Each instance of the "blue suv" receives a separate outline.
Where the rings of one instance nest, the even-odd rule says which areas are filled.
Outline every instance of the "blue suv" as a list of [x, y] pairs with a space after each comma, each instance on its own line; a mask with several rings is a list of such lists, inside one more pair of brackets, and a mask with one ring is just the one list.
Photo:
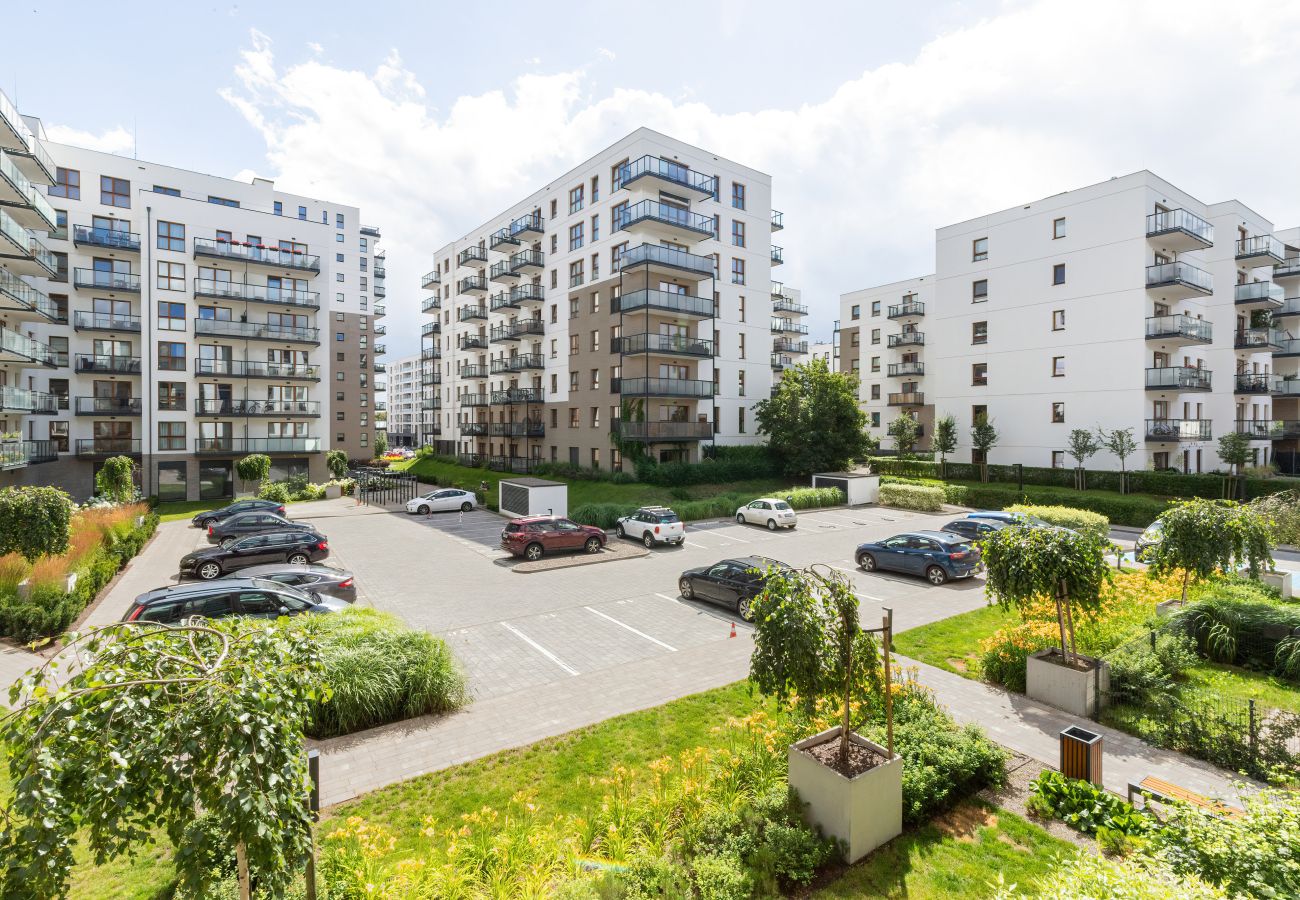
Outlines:
[[967, 577], [975, 573], [980, 566], [981, 552], [964, 536], [942, 531], [920, 531], [896, 535], [880, 541], [864, 543], [858, 547], [855, 556], [858, 563], [865, 571], [888, 570], [923, 576], [933, 585], [943, 585], [950, 579]]

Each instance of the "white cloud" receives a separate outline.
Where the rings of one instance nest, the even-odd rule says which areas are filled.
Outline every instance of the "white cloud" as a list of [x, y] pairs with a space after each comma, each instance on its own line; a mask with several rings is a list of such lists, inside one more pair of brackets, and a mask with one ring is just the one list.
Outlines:
[[125, 154], [131, 152], [134, 146], [134, 139], [131, 133], [121, 126], [114, 127], [98, 134], [61, 125], [47, 125], [44, 130], [51, 141], [116, 154]]
[[[1227, 15], [1211, 2], [1037, 2], [1007, 4], [1002, 14], [933, 38], [911, 61], [879, 66], [796, 108], [720, 113], [707, 104], [707, 85], [687, 97], [629, 88], [596, 89], [585, 64], [569, 72], [519, 75], [509, 83], [436, 110], [395, 52], [370, 73], [333, 67], [314, 60], [277, 68], [269, 39], [256, 31], [237, 71], [238, 87], [223, 94], [262, 135], [278, 185], [361, 206], [365, 219], [383, 228], [388, 251], [390, 335], [415, 334], [420, 298], [416, 278], [432, 265], [430, 252], [640, 125], [652, 127], [774, 175], [775, 205], [785, 212], [786, 263], [775, 277], [801, 288], [814, 310], [813, 337], [827, 337], [842, 292], [933, 270], [933, 228], [1146, 167], [1209, 201], [1237, 197], [1283, 225], [1300, 219], [1300, 182], [1290, 176], [1289, 151], [1300, 140], [1296, 84], [1300, 82], [1300, 6], [1243, 0]], [[410, 352], [416, 341], [390, 336], [390, 351]], [[783, 62], [797, 78], [798, 54], [789, 49]]]
[[323, 45], [317, 42], [308, 42], [307, 46], [309, 49], [318, 54], [323, 53], [324, 50]]

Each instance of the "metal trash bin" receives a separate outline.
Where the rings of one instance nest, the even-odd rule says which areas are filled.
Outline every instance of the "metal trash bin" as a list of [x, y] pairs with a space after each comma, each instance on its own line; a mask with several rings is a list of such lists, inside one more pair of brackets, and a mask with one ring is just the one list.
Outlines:
[[1102, 786], [1102, 768], [1103, 736], [1078, 726], [1073, 726], [1059, 732], [1060, 752], [1060, 772], [1067, 777], [1085, 780], [1099, 787]]

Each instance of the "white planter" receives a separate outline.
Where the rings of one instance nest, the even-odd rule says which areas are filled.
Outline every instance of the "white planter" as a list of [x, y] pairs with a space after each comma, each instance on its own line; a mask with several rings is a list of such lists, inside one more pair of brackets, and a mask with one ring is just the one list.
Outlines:
[[1279, 591], [1282, 600], [1286, 600], [1295, 597], [1293, 573], [1282, 571], [1278, 572], [1262, 572], [1259, 579], [1269, 587]]
[[1043, 702], [1076, 716], [1089, 717], [1096, 715], [1109, 692], [1109, 665], [1105, 661], [1079, 654], [1079, 659], [1088, 665], [1087, 669], [1078, 669], [1064, 665], [1060, 648], [1051, 648], [1030, 655], [1027, 660], [1026, 693], [1030, 698]]
[[[25, 600], [29, 598], [31, 589], [30, 581], [24, 580], [16, 586], [18, 597]], [[78, 580], [78, 575], [75, 571], [66, 575], [64, 590], [65, 593], [70, 593], [74, 590]]]
[[342, 496], [342, 488], [338, 485], [326, 485], [325, 490], [325, 499], [334, 499]]
[[[797, 791], [801, 801], [807, 808], [807, 818], [827, 835], [843, 841], [846, 848], [845, 861], [852, 864], [902, 832], [902, 758], [896, 754], [888, 761], [850, 779], [822, 764], [803, 750], [838, 738], [842, 729], [838, 726], [792, 745], [787, 751], [789, 786]], [[850, 741], [889, 757], [887, 750], [856, 734], [850, 734]]]
[[137, 516], [135, 522], [136, 528], [142, 527], [145, 520], [145, 516]]

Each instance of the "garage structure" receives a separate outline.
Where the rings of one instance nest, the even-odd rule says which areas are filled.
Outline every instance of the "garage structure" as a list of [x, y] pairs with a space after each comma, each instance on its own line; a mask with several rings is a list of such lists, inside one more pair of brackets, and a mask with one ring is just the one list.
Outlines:
[[837, 473], [819, 473], [812, 476], [812, 487], [838, 488], [845, 494], [847, 505], [852, 506], [868, 504], [877, 502], [879, 490], [879, 475], [839, 472]]
[[518, 517], [544, 515], [567, 516], [567, 484], [530, 477], [518, 477], [499, 481], [498, 509], [504, 515]]

